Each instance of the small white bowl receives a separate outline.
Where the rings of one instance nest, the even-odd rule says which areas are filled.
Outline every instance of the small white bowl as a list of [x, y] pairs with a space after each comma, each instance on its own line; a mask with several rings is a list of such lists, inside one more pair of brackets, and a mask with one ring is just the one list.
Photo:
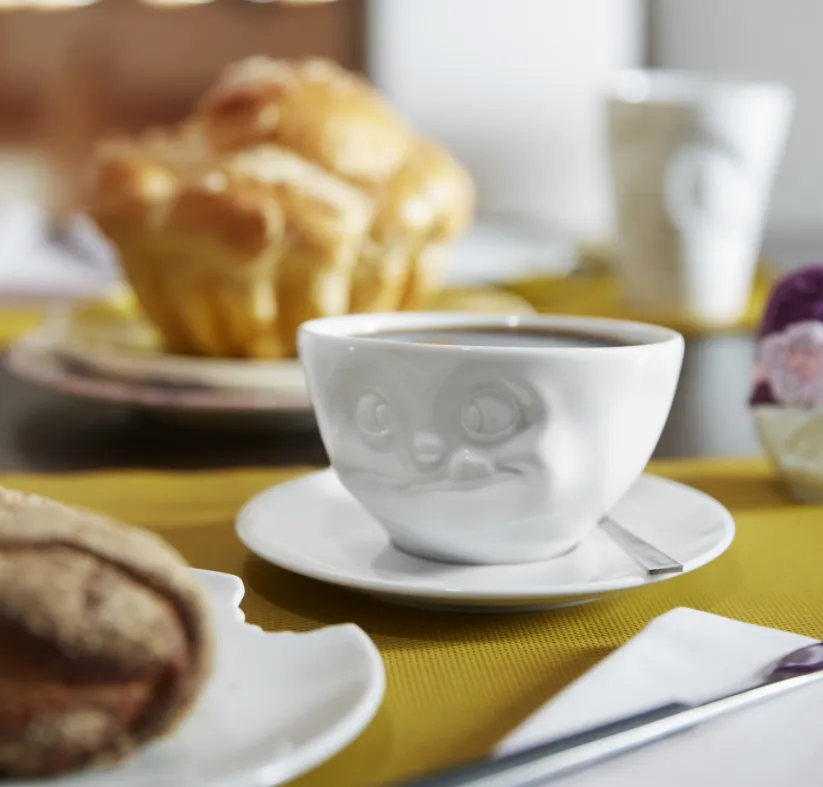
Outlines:
[[806, 502], [823, 502], [823, 410], [777, 405], [758, 405], [752, 408], [755, 426], [761, 443], [790, 492], [796, 499]]

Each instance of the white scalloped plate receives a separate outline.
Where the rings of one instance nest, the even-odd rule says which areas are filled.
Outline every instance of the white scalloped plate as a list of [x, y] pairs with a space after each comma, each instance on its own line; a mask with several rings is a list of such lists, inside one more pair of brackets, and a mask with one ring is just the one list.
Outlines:
[[207, 571], [197, 571], [213, 604], [218, 643], [216, 669], [196, 709], [175, 735], [150, 747], [130, 761], [114, 769], [51, 780], [3, 782], [4, 787], [162, 787], [270, 787], [289, 781], [326, 761], [354, 740], [373, 718], [382, 701], [386, 678], [380, 654], [366, 634], [353, 624], [331, 626], [308, 633], [267, 633], [245, 622], [239, 604], [244, 594], [243, 583], [236, 576]]

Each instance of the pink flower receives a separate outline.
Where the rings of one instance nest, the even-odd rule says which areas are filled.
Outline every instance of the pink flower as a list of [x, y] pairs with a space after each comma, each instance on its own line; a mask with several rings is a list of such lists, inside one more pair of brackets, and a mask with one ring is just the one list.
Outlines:
[[782, 331], [770, 334], [762, 339], [758, 351], [758, 365], [767, 378], [775, 398], [782, 404], [792, 406], [823, 406], [823, 324], [815, 319], [790, 324]]

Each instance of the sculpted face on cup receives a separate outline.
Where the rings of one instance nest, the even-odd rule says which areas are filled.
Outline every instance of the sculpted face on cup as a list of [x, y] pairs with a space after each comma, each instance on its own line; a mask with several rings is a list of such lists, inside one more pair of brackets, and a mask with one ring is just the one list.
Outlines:
[[301, 327], [299, 348], [315, 415], [332, 466], [345, 490], [382, 526], [394, 547], [427, 559], [451, 562], [497, 564], [549, 559], [575, 547], [637, 479], [653, 450], [673, 399], [683, 353], [683, 338], [666, 328], [583, 318], [521, 317], [424, 313], [354, 315], [308, 322]]
[[437, 372], [430, 368], [425, 376], [395, 359], [384, 366], [356, 363], [336, 369], [326, 389], [334, 437], [329, 447], [344, 484], [356, 495], [361, 493], [376, 517], [395, 522], [403, 507], [413, 505], [419, 520], [452, 528], [459, 521], [465, 528], [479, 529], [545, 518], [563, 510], [565, 499], [578, 498], [584, 479], [581, 436], [575, 440], [573, 419], [555, 419], [545, 400], [521, 371], [487, 363], [460, 364], [444, 363]]

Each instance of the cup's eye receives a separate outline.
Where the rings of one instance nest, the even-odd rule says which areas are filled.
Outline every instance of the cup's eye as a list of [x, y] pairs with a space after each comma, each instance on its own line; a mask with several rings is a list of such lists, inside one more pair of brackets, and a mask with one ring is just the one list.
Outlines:
[[355, 410], [355, 421], [362, 434], [372, 442], [380, 444], [385, 443], [391, 435], [392, 427], [392, 417], [390, 409], [384, 397], [376, 391], [370, 390], [361, 394], [357, 402]]
[[483, 392], [475, 395], [462, 411], [461, 420], [463, 428], [470, 438], [477, 440], [485, 441], [501, 439], [510, 435], [518, 428], [521, 417], [520, 409], [516, 403], [507, 398], [502, 397], [497, 393]]

